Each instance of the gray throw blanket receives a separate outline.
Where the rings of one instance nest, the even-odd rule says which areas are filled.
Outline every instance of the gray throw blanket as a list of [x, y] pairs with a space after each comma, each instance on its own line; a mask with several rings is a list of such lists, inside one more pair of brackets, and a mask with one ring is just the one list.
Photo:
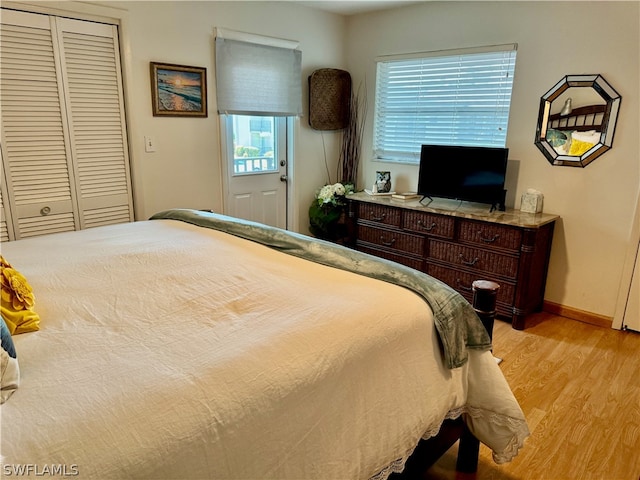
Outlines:
[[446, 366], [451, 369], [460, 367], [466, 363], [468, 357], [467, 348], [487, 350], [491, 348], [490, 338], [480, 320], [469, 303], [454, 289], [426, 274], [405, 266], [335, 244], [293, 232], [249, 221], [213, 213], [186, 209], [173, 209], [154, 214], [151, 219], [164, 219], [177, 220], [200, 226], [217, 230], [266, 245], [279, 251], [322, 264], [352, 272], [398, 285], [410, 289], [422, 297], [429, 305], [433, 312], [436, 329], [443, 347]]

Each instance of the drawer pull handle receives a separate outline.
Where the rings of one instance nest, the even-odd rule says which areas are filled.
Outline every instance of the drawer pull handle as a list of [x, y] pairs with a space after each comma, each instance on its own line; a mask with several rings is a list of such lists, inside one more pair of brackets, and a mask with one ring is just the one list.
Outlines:
[[472, 260], [467, 260], [461, 252], [459, 255], [459, 257], [464, 265], [470, 266], [474, 266], [479, 260], [479, 259], [480, 258], [476, 257]]
[[40, 214], [43, 216], [44, 216], [48, 215], [51, 211], [51, 208], [47, 206], [45, 206], [40, 210]]
[[482, 231], [479, 231], [478, 234], [480, 238], [480, 240], [486, 243], [492, 243], [499, 239], [500, 235], [498, 234], [496, 234], [492, 237], [485, 237]]
[[384, 236], [380, 236], [380, 240], [383, 245], [387, 246], [391, 246], [395, 243], [396, 239], [394, 238], [393, 237], [390, 241], [386, 241]]
[[457, 289], [465, 291], [470, 292], [472, 291], [472, 287], [466, 286], [458, 277], [456, 280], [457, 288], [456, 286]]
[[438, 225], [434, 222], [432, 222], [431, 225], [427, 226], [422, 223], [422, 221], [418, 221], [418, 226], [422, 229], [427, 231], [431, 231]]
[[385, 220], [386, 214], [383, 213], [381, 216], [377, 217], [376, 217], [374, 212], [371, 212], [370, 215], [371, 220], [379, 222], [381, 222]]

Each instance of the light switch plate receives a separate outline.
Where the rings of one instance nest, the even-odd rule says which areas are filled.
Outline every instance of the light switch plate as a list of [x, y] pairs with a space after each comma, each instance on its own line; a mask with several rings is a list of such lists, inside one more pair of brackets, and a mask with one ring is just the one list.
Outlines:
[[144, 138], [145, 148], [145, 152], [150, 153], [151, 153], [156, 151], [156, 145], [155, 138], [151, 136], [145, 136]]

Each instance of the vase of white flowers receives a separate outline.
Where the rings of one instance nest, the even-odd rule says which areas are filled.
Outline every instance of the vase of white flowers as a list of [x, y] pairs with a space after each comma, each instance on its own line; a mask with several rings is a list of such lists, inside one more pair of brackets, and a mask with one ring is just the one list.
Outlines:
[[319, 238], [334, 241], [339, 241], [343, 239], [347, 236], [347, 227], [345, 221], [346, 206], [347, 206], [346, 196], [354, 192], [354, 186], [351, 184], [336, 183], [323, 186], [316, 194], [314, 200], [309, 208], [310, 230], [313, 235]]

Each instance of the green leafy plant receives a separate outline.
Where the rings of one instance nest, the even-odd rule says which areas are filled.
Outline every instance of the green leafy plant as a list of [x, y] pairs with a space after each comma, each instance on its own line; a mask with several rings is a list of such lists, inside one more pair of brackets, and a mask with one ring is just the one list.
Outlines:
[[260, 152], [259, 148], [255, 147], [247, 146], [236, 146], [235, 151], [235, 157], [255, 157], [259, 156], [259, 152]]
[[346, 237], [347, 230], [344, 221], [344, 217], [347, 203], [346, 196], [354, 192], [354, 184], [349, 184], [336, 183], [332, 185], [328, 184], [317, 191], [314, 199], [309, 209], [310, 226], [310, 230], [313, 235], [319, 238], [333, 241], [337, 241]]

